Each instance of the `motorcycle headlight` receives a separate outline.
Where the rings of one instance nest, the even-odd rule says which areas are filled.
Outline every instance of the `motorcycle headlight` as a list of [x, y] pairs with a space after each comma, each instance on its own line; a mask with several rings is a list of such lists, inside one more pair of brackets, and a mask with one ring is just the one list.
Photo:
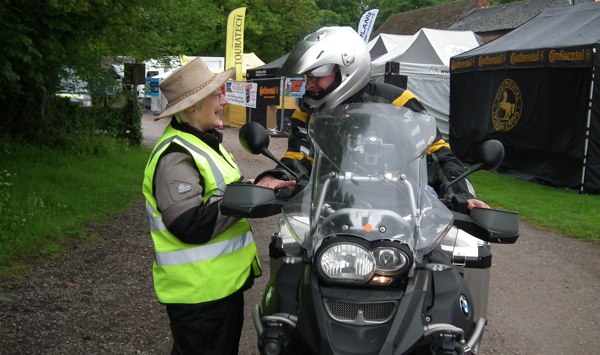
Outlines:
[[375, 259], [369, 250], [358, 244], [346, 242], [330, 244], [319, 254], [317, 262], [317, 267], [323, 276], [332, 280], [355, 282], [363, 283], [371, 278], [375, 270]]
[[315, 265], [321, 277], [327, 281], [339, 283], [368, 284], [376, 286], [385, 286], [391, 284], [400, 277], [404, 277], [413, 264], [412, 252], [406, 244], [390, 241], [380, 241], [372, 243], [357, 238], [345, 237], [337, 237], [325, 242], [317, 253]]
[[405, 251], [403, 251], [397, 248], [390, 247], [376, 248], [372, 253], [376, 264], [376, 268], [378, 272], [383, 275], [388, 275], [395, 274], [407, 267], [409, 262], [409, 258]]

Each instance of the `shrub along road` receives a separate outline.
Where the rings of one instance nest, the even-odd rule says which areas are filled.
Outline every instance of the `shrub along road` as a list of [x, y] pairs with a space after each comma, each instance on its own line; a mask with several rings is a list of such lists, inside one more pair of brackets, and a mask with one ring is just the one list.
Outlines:
[[[32, 278], [22, 285], [0, 287], [0, 354], [55, 354], [76, 353], [99, 354], [169, 354], [171, 342], [167, 318], [162, 306], [156, 302], [152, 288], [151, 273], [152, 248], [143, 202], [141, 198], [127, 210], [107, 223], [90, 227], [88, 241], [72, 241], [68, 252], [62, 261], [49, 264], [41, 263], [34, 265]], [[596, 353], [600, 346], [600, 245], [573, 239], [534, 229], [522, 222], [520, 239], [513, 245], [494, 245], [488, 312], [489, 320], [481, 350], [481, 354], [535, 354]], [[253, 221], [254, 235], [259, 247], [264, 274], [246, 294], [246, 319], [240, 347], [240, 354], [256, 354], [256, 338], [250, 315], [251, 305], [259, 302], [262, 289], [269, 277], [267, 248], [271, 233], [276, 229], [277, 216]], [[241, 150], [238, 141], [238, 129], [226, 127], [224, 144], [232, 152], [245, 175], [250, 178], [274, 164], [266, 158], [249, 155]], [[167, 121], [154, 122], [149, 114], [143, 117], [145, 144], [153, 145]], [[281, 155], [287, 143], [286, 138], [271, 138], [271, 149], [277, 157]]]

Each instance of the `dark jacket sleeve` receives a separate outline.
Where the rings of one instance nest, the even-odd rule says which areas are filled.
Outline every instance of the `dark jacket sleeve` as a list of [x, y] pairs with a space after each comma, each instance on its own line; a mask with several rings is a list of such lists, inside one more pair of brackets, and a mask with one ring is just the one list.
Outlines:
[[301, 184], [307, 181], [310, 175], [312, 167], [312, 147], [308, 138], [307, 130], [308, 122], [310, 115], [310, 110], [302, 102], [292, 115], [291, 120], [291, 125], [290, 134], [288, 138], [288, 147], [286, 153], [279, 161], [294, 172], [296, 176], [294, 176], [279, 166], [274, 167], [274, 168], [263, 172], [257, 176], [255, 180], [258, 181], [262, 176], [269, 175], [282, 180], [296, 180]]
[[[442, 183], [446, 183], [451, 181], [466, 171], [466, 169], [462, 162], [456, 157], [449, 147], [442, 147], [431, 154], [435, 157], [435, 159], [431, 159], [432, 163], [428, 169], [435, 169], [438, 167], [431, 166], [436, 161], [443, 173], [443, 178], [436, 181], [429, 181], [437, 189], [439, 194], [444, 192], [440, 190]], [[461, 180], [451, 187], [449, 191], [451, 195], [461, 195], [467, 198], [475, 198], [469, 191], [465, 180]]]
[[176, 237], [184, 243], [195, 244], [205, 243], [221, 233], [238, 220], [236, 218], [221, 215], [219, 211], [219, 204], [222, 197], [213, 197], [205, 203], [203, 197], [205, 191], [203, 178], [193, 161], [193, 159], [186, 150], [173, 143], [159, 159], [154, 180], [154, 193], [166, 228]]

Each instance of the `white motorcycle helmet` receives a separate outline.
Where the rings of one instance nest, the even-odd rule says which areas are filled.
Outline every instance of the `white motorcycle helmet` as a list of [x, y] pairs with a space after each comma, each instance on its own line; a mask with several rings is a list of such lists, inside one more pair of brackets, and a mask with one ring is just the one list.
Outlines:
[[339, 71], [338, 78], [324, 94], [313, 98], [309, 93], [304, 96], [304, 101], [313, 108], [327, 109], [335, 107], [340, 104], [363, 88], [370, 81], [371, 60], [367, 45], [354, 29], [350, 27], [324, 27], [313, 33], [308, 35], [293, 48], [282, 67], [281, 72], [285, 76], [302, 75], [321, 70], [330, 73], [336, 66]]

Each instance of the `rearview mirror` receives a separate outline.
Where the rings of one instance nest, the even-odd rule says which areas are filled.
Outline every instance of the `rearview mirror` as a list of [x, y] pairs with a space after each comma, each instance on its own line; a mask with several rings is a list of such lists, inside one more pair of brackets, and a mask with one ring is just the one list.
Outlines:
[[263, 126], [256, 122], [248, 122], [241, 127], [239, 133], [239, 141], [244, 150], [254, 155], [261, 154], [272, 160], [281, 167], [290, 173], [297, 181], [297, 175], [293, 171], [276, 159], [274, 155], [270, 152], [268, 148], [270, 141], [269, 135]]
[[259, 123], [255, 122], [248, 122], [242, 126], [239, 132], [239, 140], [244, 150], [252, 154], [256, 155], [260, 154], [264, 154], [264, 151], [268, 148], [270, 141], [269, 137], [265, 129]]
[[488, 140], [483, 143], [480, 147], [478, 153], [478, 160], [482, 165], [482, 169], [487, 170], [492, 170], [497, 168], [502, 162], [504, 158], [505, 152], [504, 147], [502, 143], [496, 140]]
[[473, 173], [482, 169], [489, 170], [496, 169], [503, 161], [505, 152], [503, 144], [499, 141], [495, 140], [488, 140], [481, 144], [478, 151], [477, 158], [478, 161], [468, 170], [445, 185], [443, 189], [443, 194], [445, 197], [449, 187]]

